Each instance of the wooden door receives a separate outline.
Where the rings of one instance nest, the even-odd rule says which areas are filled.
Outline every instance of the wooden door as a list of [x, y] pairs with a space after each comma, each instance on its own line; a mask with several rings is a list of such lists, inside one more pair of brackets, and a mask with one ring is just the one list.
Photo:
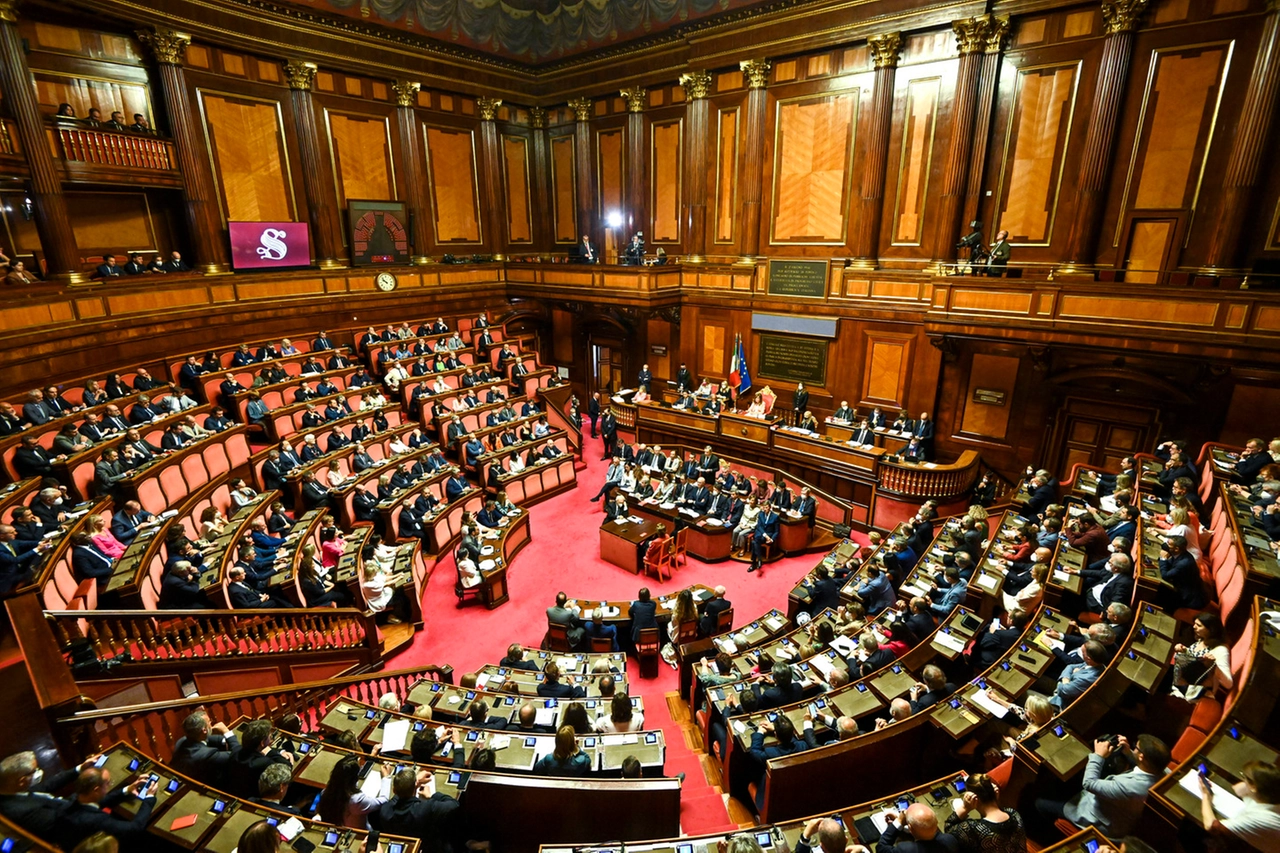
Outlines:
[[625, 380], [623, 374], [622, 349], [619, 341], [593, 337], [591, 342], [593, 389], [604, 394], [611, 394], [625, 387]]
[[1140, 452], [1149, 452], [1161, 431], [1159, 410], [1150, 406], [1104, 403], [1094, 400], [1070, 397], [1065, 400], [1056, 417], [1049, 457], [1056, 461], [1052, 468], [1060, 478], [1067, 478], [1072, 466], [1077, 463], [1116, 470], [1122, 458]]

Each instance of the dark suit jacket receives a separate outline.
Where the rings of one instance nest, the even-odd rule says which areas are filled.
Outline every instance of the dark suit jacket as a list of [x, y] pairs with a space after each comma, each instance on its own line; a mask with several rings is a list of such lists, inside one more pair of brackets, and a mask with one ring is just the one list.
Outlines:
[[[263, 602], [260, 597], [260, 593], [243, 582], [228, 585], [228, 592], [232, 607], [236, 609], [244, 609], [267, 608], [272, 606], [270, 602]], [[256, 792], [256, 776], [252, 790]]]
[[454, 825], [458, 818], [459, 803], [454, 798], [442, 793], [435, 793], [428, 799], [414, 798], [407, 801], [395, 796], [367, 816], [372, 827], [384, 833], [422, 839], [425, 843], [422, 848], [425, 853], [449, 853], [452, 849], [449, 839], [454, 833]]
[[719, 614], [732, 608], [732, 603], [722, 598], [712, 598], [702, 605], [699, 626], [700, 633], [704, 636], [714, 635]]
[[36, 792], [11, 795], [0, 795], [0, 815], [42, 838], [52, 838], [63, 817], [71, 805], [70, 801], [51, 795], [71, 784], [78, 775], [73, 768], [46, 778]]
[[16, 450], [13, 460], [14, 467], [22, 477], [36, 477], [51, 476], [53, 472], [50, 452], [41, 447], [30, 448], [22, 445]]
[[561, 683], [549, 683], [543, 682], [537, 686], [537, 695], [542, 698], [571, 699], [585, 698], [585, 692], [582, 687]]
[[[72, 803], [60, 819], [60, 826], [54, 833], [64, 848], [70, 850], [80, 842], [98, 832], [105, 832], [120, 840], [122, 849], [139, 849], [145, 846], [146, 828], [156, 801], [153, 796], [139, 801], [137, 812], [132, 819], [107, 813], [97, 806]], [[99, 803], [103, 807], [110, 807], [130, 797], [121, 791], [112, 791]]]
[[810, 590], [811, 605], [810, 610], [811, 615], [819, 613], [824, 609], [829, 608], [834, 609], [838, 607], [840, 603], [839, 596], [840, 586], [834, 578], [822, 578], [817, 581]]
[[1184, 551], [1181, 555], [1160, 560], [1159, 567], [1162, 578], [1172, 584], [1175, 588], [1172, 594], [1172, 600], [1176, 602], [1176, 607], [1200, 609], [1205, 605], [1206, 599], [1203, 586], [1195, 559], [1190, 553]]
[[916, 841], [900, 829], [899, 825], [896, 823], [888, 826], [875, 847], [876, 853], [957, 853], [961, 848], [955, 836], [940, 831], [931, 841]]
[[101, 552], [94, 544], [73, 547], [72, 560], [73, 573], [78, 581], [88, 578], [96, 578], [100, 585], [111, 576], [114, 566], [114, 560]]
[[775, 685], [762, 690], [760, 681], [753, 683], [752, 688], [757, 694], [759, 701], [758, 709], [762, 711], [799, 701], [803, 694], [803, 686], [799, 681], [794, 681], [785, 688]]
[[196, 580], [189, 581], [174, 572], [168, 572], [163, 579], [158, 604], [159, 609], [205, 609], [213, 606]]
[[641, 629], [657, 627], [656, 615], [657, 603], [653, 601], [643, 602], [637, 600], [631, 603], [628, 613], [631, 623], [631, 637], [634, 642], [638, 640]]
[[223, 784], [230, 764], [232, 753], [240, 747], [239, 742], [234, 734], [229, 734], [224, 740], [222, 736], [211, 734], [208, 740], [201, 742], [191, 742], [185, 737], [181, 738], [175, 743], [170, 766], [176, 771], [192, 777], [211, 786], [219, 787]]

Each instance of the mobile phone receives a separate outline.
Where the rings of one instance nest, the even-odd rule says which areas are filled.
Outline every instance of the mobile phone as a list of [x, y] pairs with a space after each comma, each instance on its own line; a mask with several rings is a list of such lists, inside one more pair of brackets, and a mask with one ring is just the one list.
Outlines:
[[159, 774], [151, 773], [148, 778], [147, 787], [149, 787], [158, 783], [160, 779]]
[[1197, 769], [1198, 774], [1202, 777], [1207, 777], [1209, 771], [1206, 763], [1202, 762], [1198, 764]]
[[306, 838], [298, 837], [292, 843], [292, 848], [299, 853], [312, 853], [315, 849], [316, 845]]
[[210, 812], [214, 814], [221, 814], [225, 809], [227, 805], [226, 801], [219, 800], [215, 800], [210, 808]]
[[331, 831], [326, 831], [322, 841], [322, 846], [336, 846], [340, 837], [340, 832], [329, 830]]
[[96, 768], [100, 768], [104, 766], [107, 761], [109, 756], [104, 754], [95, 761], [93, 766]]
[[16, 848], [16, 843], [15, 839], [6, 837], [0, 844], [0, 853], [12, 853]]
[[1085, 849], [1086, 853], [1096, 853], [1100, 845], [1098, 841], [1092, 839], [1085, 842]]

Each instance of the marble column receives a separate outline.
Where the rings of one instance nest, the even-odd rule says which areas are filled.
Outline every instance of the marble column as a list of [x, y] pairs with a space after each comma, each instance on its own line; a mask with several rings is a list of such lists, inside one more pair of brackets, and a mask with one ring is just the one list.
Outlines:
[[583, 235], [590, 235], [593, 242], [604, 251], [603, 227], [596, 210], [596, 188], [594, 161], [590, 122], [594, 104], [590, 98], [582, 97], [567, 102], [575, 115], [574, 153], [575, 165], [575, 180], [577, 192], [578, 240]]
[[431, 246], [429, 224], [428, 185], [426, 181], [422, 139], [415, 108], [421, 83], [405, 80], [397, 80], [392, 84], [397, 103], [396, 122], [402, 156], [402, 174], [404, 178], [406, 197], [406, 206], [412, 243], [411, 264], [420, 265], [432, 262], [427, 250]]
[[481, 167], [484, 173], [484, 197], [486, 210], [485, 221], [490, 234], [488, 242], [495, 261], [506, 260], [503, 250], [507, 242], [508, 230], [506, 215], [506, 205], [502, 187], [501, 143], [496, 125], [497, 110], [502, 104], [502, 99], [481, 97], [476, 100], [480, 121]]
[[708, 172], [712, 167], [708, 142], [710, 105], [708, 98], [713, 76], [707, 71], [694, 71], [683, 75], [678, 79], [686, 94], [686, 107], [683, 146], [682, 181], [684, 190], [682, 203], [684, 232], [685, 263], [705, 263]]

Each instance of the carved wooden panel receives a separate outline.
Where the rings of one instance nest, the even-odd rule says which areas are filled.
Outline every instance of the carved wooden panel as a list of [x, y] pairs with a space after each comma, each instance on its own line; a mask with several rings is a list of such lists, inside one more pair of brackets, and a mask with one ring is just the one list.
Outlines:
[[425, 126], [427, 165], [437, 243], [481, 243], [481, 234], [474, 134], [469, 130], [430, 126]]
[[24, 16], [19, 18], [18, 27], [21, 35], [28, 43], [29, 49], [33, 52], [43, 49], [56, 53], [141, 66], [142, 60], [132, 39], [122, 34], [92, 30], [79, 27], [71, 27], [43, 21], [34, 21]]
[[1072, 123], [1079, 70], [1078, 63], [1020, 69], [1015, 81], [1014, 105], [1010, 112], [998, 190], [999, 208], [996, 230], [1009, 230], [1011, 243], [1023, 245], [1048, 245], [1051, 241], [1068, 140]]
[[153, 125], [155, 118], [149, 90], [146, 84], [126, 80], [86, 77], [79, 74], [66, 74], [45, 69], [33, 70], [38, 104], [43, 114], [54, 115], [61, 103], [70, 103], [78, 117], [86, 117], [90, 108], [95, 107], [100, 110], [104, 121], [109, 119], [111, 112], [118, 110], [124, 113], [126, 124], [132, 124], [135, 112], [144, 115]]
[[681, 239], [680, 224], [681, 180], [682, 176], [681, 151], [682, 120], [674, 120], [651, 124], [651, 226], [652, 242], [677, 242]]
[[[642, 358], [650, 365], [651, 371], [656, 377], [670, 377], [674, 375], [670, 368], [671, 362], [672, 326], [668, 321], [660, 319], [648, 319], [647, 324], [647, 339], [650, 349]], [[664, 354], [659, 355], [653, 352], [653, 347], [659, 347]]]
[[109, 251], [117, 253], [119, 263], [124, 264], [124, 251], [154, 251], [162, 247], [146, 195], [142, 193], [114, 192], [109, 193], [87, 192], [73, 192], [64, 194], [76, 244], [82, 255], [90, 256]]
[[559, 243], [575, 243], [578, 239], [576, 216], [576, 190], [574, 140], [572, 136], [561, 136], [550, 140], [552, 167], [552, 190], [554, 214], [555, 241]]
[[905, 397], [910, 373], [911, 347], [915, 336], [881, 332], [865, 332], [865, 369], [862, 388], [861, 403], [865, 405], [886, 405], [898, 408], [904, 407], [906, 403]]
[[714, 243], [732, 243], [734, 239], [734, 225], [736, 218], [736, 201], [739, 123], [740, 111], [737, 107], [720, 110], [717, 144], [714, 221], [715, 227], [713, 239]]
[[623, 177], [623, 152], [624, 148], [623, 131], [619, 129], [597, 132], [597, 166], [598, 208], [602, 217], [607, 218], [610, 213], [622, 211]]
[[1157, 284], [1160, 279], [1160, 270], [1167, 267], [1168, 253], [1177, 225], [1177, 219], [1156, 219], [1135, 219], [1132, 224], [1132, 230], [1127, 253], [1125, 283]]
[[198, 90], [211, 159], [225, 219], [237, 221], [295, 220], [295, 207], [279, 102], [245, 98]]
[[553, 357], [558, 364], [568, 365], [574, 363], [574, 325], [575, 319], [573, 314], [562, 309], [552, 309]]
[[392, 200], [397, 199], [388, 120], [384, 117], [341, 113], [326, 110], [326, 114], [339, 208], [345, 208], [347, 199], [376, 200]]
[[922, 239], [932, 153], [941, 81], [939, 77], [913, 79], [908, 85], [898, 176], [892, 241], [894, 245], [919, 245]]
[[[975, 353], [971, 364], [967, 391], [962, 401], [963, 413], [960, 422], [960, 433], [1004, 441], [1007, 436], [1009, 418], [1014, 405], [1014, 395], [1020, 361], [1017, 357]], [[1004, 393], [1004, 400], [1000, 406], [975, 399], [975, 392], [979, 389]]]
[[725, 326], [711, 323], [705, 323], [702, 328], [701, 343], [701, 375], [716, 377], [727, 375], [726, 370], [726, 342], [727, 334]]
[[851, 158], [854, 140], [859, 92], [854, 89], [843, 93], [786, 100], [778, 102], [773, 149], [773, 172], [771, 244], [841, 244], [844, 240], [852, 167]]
[[[1124, 209], [1143, 210], [1195, 209], [1217, 118], [1232, 47], [1228, 42], [1215, 44], [1153, 51], [1137, 133], [1133, 144], [1126, 183]], [[1120, 236], [1122, 222], [1117, 224], [1116, 243]]]
[[502, 141], [503, 187], [506, 201], [508, 228], [508, 243], [532, 243], [530, 200], [530, 185], [528, 141], [525, 137], [504, 135]]

